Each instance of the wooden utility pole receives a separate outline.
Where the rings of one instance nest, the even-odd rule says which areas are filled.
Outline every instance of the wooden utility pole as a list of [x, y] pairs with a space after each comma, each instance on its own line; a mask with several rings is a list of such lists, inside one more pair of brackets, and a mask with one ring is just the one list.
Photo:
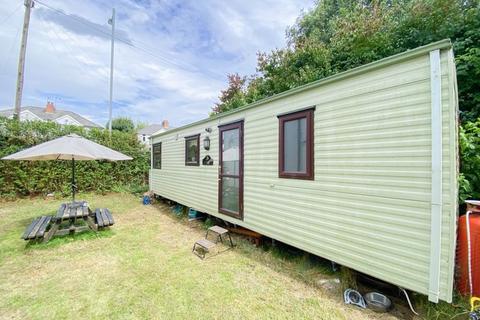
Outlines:
[[110, 83], [109, 102], [109, 133], [111, 137], [112, 127], [112, 110], [113, 88], [113, 80], [114, 58], [114, 50], [115, 28], [115, 8], [113, 8], [112, 11], [112, 15], [111, 19], [109, 19], [108, 23], [111, 24], [112, 28], [111, 41], [111, 52], [110, 73]]
[[26, 49], [28, 34], [30, 18], [30, 13], [34, 3], [33, 0], [24, 0], [25, 9], [24, 20], [20, 51], [19, 58], [18, 68], [17, 81], [15, 101], [15, 105], [13, 118], [18, 120], [20, 115], [21, 109], [22, 98], [24, 78], [25, 60]]

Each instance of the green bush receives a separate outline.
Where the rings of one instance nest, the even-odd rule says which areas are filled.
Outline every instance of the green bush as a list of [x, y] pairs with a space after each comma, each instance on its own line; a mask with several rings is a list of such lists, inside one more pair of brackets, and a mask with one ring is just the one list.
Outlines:
[[[130, 118], [126, 117], [117, 117], [119, 118], [114, 118], [112, 121], [112, 130], [117, 130], [123, 132], [134, 132], [135, 130], [135, 125], [133, 121]], [[110, 122], [107, 122], [106, 127], [108, 127], [109, 123]]]
[[[55, 123], [38, 121], [18, 122], [0, 117], [0, 158], [27, 148], [71, 133], [75, 133], [103, 145], [133, 157], [132, 161], [109, 162], [105, 161], [76, 161], [76, 183], [80, 191], [106, 192], [119, 189], [128, 190], [137, 190], [144, 189], [148, 182], [149, 158], [149, 153], [138, 140], [134, 133], [127, 133], [114, 130], [110, 139], [108, 131], [101, 129], [86, 129], [74, 126], [61, 126]], [[59, 192], [66, 195], [70, 193], [71, 161], [0, 161], [0, 197], [6, 197], [25, 196]]]
[[460, 155], [461, 153], [459, 188], [459, 197], [462, 202], [468, 198], [480, 199], [480, 119], [475, 122], [467, 122], [460, 127], [459, 141]]

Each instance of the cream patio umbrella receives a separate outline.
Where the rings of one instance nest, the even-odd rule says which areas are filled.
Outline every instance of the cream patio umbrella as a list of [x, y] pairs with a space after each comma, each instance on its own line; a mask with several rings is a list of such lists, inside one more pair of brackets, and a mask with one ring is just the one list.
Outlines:
[[75, 160], [106, 160], [111, 161], [132, 160], [132, 158], [114, 150], [74, 134], [70, 134], [38, 145], [37, 145], [2, 158], [2, 160], [21, 160], [30, 161], [53, 160], [72, 160], [72, 198], [75, 202]]

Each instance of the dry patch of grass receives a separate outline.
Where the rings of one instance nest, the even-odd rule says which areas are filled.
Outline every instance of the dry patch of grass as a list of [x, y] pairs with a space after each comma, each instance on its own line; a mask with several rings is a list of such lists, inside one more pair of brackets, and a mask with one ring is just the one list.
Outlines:
[[226, 251], [202, 261], [190, 252], [194, 241], [204, 236], [204, 229], [197, 223], [189, 223], [174, 216], [165, 205], [143, 206], [138, 198], [125, 194], [114, 194], [102, 196], [88, 194], [82, 196], [93, 207], [109, 207], [117, 221], [114, 227], [97, 235], [91, 232], [54, 239], [46, 244], [27, 245], [20, 237], [24, 229], [36, 215], [53, 214], [61, 201], [37, 199], [0, 203], [0, 318], [11, 319], [89, 319], [94, 318], [129, 319], [318, 319], [396, 319], [391, 315], [383, 315], [343, 305], [339, 289], [325, 290], [318, 284], [320, 280], [329, 277], [321, 267], [308, 261], [293, 261], [276, 256], [274, 252], [262, 250], [236, 238], [237, 248]]

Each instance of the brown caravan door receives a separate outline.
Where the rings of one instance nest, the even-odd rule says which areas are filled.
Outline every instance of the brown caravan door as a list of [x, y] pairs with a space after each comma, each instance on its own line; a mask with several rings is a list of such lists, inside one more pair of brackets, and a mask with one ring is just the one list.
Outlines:
[[220, 152], [219, 158], [220, 162], [218, 184], [218, 202], [219, 212], [226, 214], [239, 219], [243, 219], [243, 121], [238, 122], [222, 126], [219, 126]]

